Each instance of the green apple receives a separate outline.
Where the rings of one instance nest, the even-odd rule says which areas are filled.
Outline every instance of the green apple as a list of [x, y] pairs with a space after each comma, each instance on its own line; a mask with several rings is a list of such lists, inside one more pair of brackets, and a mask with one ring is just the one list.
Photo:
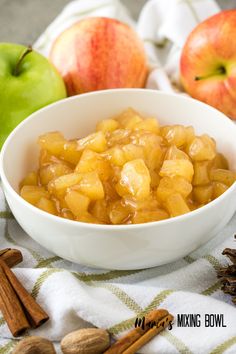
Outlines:
[[51, 103], [66, 97], [66, 91], [64, 83], [61, 77], [53, 65], [44, 57], [30, 48], [24, 46], [11, 43], [0, 43], [0, 149], [11, 131], [23, 120], [33, 112]]

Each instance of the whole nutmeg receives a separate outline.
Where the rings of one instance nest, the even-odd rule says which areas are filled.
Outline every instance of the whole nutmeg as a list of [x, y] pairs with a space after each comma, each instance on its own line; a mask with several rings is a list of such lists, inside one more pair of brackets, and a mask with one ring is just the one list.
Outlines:
[[31, 336], [21, 340], [16, 346], [14, 349], [12, 354], [56, 354], [56, 352], [52, 343], [48, 340], [44, 338], [36, 336]]
[[102, 354], [110, 345], [109, 333], [105, 330], [96, 328], [87, 328], [85, 329], [81, 329], [70, 333], [63, 338], [61, 342], [61, 347], [63, 354]]

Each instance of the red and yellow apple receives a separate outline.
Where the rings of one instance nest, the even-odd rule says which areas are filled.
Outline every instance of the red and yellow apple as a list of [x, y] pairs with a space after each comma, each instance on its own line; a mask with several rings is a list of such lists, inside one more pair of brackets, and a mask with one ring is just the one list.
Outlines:
[[236, 120], [236, 28], [236, 10], [227, 10], [214, 15], [198, 25], [190, 34], [183, 49], [180, 62], [180, 66], [181, 80], [185, 89], [191, 96], [208, 104], [213, 106], [223, 112], [231, 118]]
[[67, 29], [57, 38], [52, 47], [50, 54], [50, 58], [62, 76], [66, 85], [68, 94], [71, 95], [92, 91], [115, 88], [140, 88], [144, 86], [148, 70], [146, 57], [143, 44], [136, 32], [127, 25], [111, 18], [93, 17], [95, 18], [87, 18], [78, 22], [68, 29]]

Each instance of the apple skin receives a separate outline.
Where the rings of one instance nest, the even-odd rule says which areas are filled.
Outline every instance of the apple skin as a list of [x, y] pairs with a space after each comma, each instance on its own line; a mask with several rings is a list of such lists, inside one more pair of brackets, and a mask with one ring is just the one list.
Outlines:
[[148, 70], [146, 57], [143, 44], [134, 30], [127, 25], [112, 18], [94, 17], [92, 18], [87, 18], [78, 22], [68, 29], [63, 32], [56, 40], [53, 45], [50, 54], [50, 58], [62, 76], [67, 88], [68, 95], [73, 95], [98, 90], [117, 88], [139, 88], [144, 87]]
[[208, 104], [213, 106], [227, 115], [232, 119], [236, 120], [236, 28], [236, 10], [227, 10], [214, 15], [198, 25], [191, 33], [188, 38], [183, 49], [180, 62], [180, 66], [181, 80], [185, 89], [191, 96]]
[[27, 50], [27, 47], [21, 45], [10, 43], [0, 43], [0, 130], [0, 148], [11, 131], [23, 120], [32, 113], [40, 108], [45, 106], [51, 103], [66, 97], [66, 89], [63, 81], [59, 74], [52, 64], [44, 57], [35, 51], [30, 52], [24, 57], [19, 66], [18, 75], [13, 74], [20, 56]]

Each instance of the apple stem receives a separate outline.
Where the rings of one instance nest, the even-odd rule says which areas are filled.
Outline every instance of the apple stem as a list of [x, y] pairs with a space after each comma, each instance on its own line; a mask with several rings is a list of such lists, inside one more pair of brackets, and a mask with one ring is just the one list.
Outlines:
[[203, 80], [201, 79], [206, 79], [212, 77], [216, 75], [222, 75], [226, 74], [226, 68], [222, 65], [220, 66], [219, 66], [215, 72], [207, 75], [205, 76], [197, 76], [193, 79], [196, 81]]
[[23, 60], [27, 55], [33, 51], [32, 46], [29, 45], [27, 49], [23, 52], [19, 58], [14, 70], [13, 74], [14, 76], [18, 76], [19, 74], [19, 69], [21, 64]]

